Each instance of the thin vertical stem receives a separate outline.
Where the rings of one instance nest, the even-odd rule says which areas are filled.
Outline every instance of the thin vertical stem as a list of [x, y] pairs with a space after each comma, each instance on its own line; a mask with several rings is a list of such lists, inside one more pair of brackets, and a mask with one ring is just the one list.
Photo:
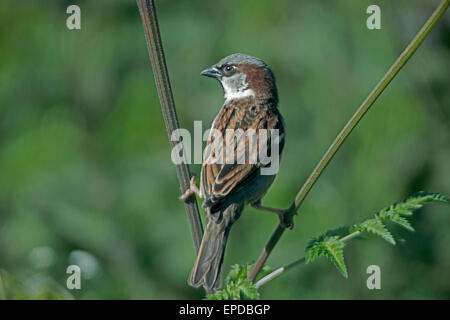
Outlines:
[[[179, 124], [168, 73], [161, 39], [159, 29], [155, 6], [153, 0], [137, 0], [137, 2], [142, 20], [148, 49], [152, 66], [160, 102], [167, 131], [172, 149], [177, 142], [171, 140], [172, 133], [179, 128]], [[200, 246], [203, 233], [203, 228], [197, 204], [195, 197], [191, 197], [184, 202], [195, 247], [197, 252]], [[189, 188], [191, 175], [189, 166], [186, 162], [175, 166], [182, 194]]]

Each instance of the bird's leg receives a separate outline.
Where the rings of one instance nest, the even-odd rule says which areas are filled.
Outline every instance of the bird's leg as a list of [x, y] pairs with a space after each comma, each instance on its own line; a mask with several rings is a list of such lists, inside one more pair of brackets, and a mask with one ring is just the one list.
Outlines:
[[190, 197], [195, 194], [197, 194], [201, 199], [202, 197], [201, 192], [197, 186], [195, 176], [192, 176], [191, 180], [190, 178], [190, 187], [178, 198], [181, 200], [185, 201]]
[[294, 225], [293, 220], [293, 215], [291, 215], [291, 211], [294, 210], [292, 206], [286, 209], [278, 209], [270, 207], [264, 206], [261, 204], [261, 200], [251, 205], [255, 208], [264, 211], [272, 212], [277, 214], [280, 221], [280, 225], [284, 228], [287, 228], [292, 229]]

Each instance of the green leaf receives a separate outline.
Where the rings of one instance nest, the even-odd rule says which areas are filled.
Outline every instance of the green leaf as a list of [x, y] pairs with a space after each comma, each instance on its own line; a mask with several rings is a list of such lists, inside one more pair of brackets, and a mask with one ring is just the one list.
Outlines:
[[413, 228], [407, 219], [399, 215], [393, 215], [390, 220], [391, 221], [395, 223], [412, 232], [416, 231]]
[[376, 216], [375, 218], [369, 219], [365, 221], [359, 225], [360, 229], [362, 232], [366, 231], [372, 233], [381, 237], [391, 244], [395, 245], [395, 241], [392, 235], [391, 234], [380, 220]]
[[[217, 291], [213, 294], [207, 296], [206, 299], [211, 300], [256, 300], [260, 299], [260, 295], [257, 289], [252, 282], [248, 280], [247, 276], [251, 269], [252, 265], [245, 266], [241, 266], [236, 264], [232, 266], [230, 271], [225, 280], [224, 287], [223, 289]], [[267, 267], [266, 270], [267, 273]]]
[[416, 203], [420, 205], [423, 205], [427, 203], [439, 202], [442, 203], [449, 203], [450, 201], [447, 197], [441, 194], [437, 193], [432, 193], [423, 191], [419, 191], [406, 199], [404, 202], [407, 203]]
[[378, 213], [379, 216], [385, 218], [390, 218], [396, 214], [407, 216], [411, 216], [415, 210], [417, 210], [423, 207], [423, 205], [430, 203], [448, 203], [450, 200], [441, 194], [437, 193], [429, 193], [422, 191], [420, 191], [407, 198], [403, 201], [399, 203], [394, 204], [389, 207], [382, 210]]
[[337, 268], [346, 279], [348, 276], [347, 269], [345, 265], [343, 251], [345, 244], [341, 241], [340, 241], [338, 236], [328, 236], [324, 235], [311, 241], [310, 242], [306, 249], [306, 263], [312, 262], [319, 257], [324, 256], [334, 263]]

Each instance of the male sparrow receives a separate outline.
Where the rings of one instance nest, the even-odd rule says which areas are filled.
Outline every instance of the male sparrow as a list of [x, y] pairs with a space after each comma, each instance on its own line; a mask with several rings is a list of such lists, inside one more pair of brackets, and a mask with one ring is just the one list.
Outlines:
[[[206, 144], [201, 172], [200, 191], [195, 184], [195, 177], [191, 181], [191, 187], [180, 198], [185, 200], [194, 193], [204, 198], [202, 207], [206, 209], [206, 227], [196, 261], [189, 278], [189, 285], [196, 287], [203, 285], [209, 294], [221, 287], [222, 277], [221, 267], [227, 240], [232, 224], [238, 219], [245, 205], [249, 204], [257, 208], [277, 213], [284, 224], [283, 215], [286, 210], [279, 210], [261, 206], [261, 200], [275, 178], [276, 171], [266, 175], [262, 171], [273, 164], [262, 161], [256, 154], [256, 148], [250, 148], [251, 135], [247, 134], [251, 129], [256, 131], [256, 144], [275, 154], [271, 154], [272, 159], [276, 156], [278, 160], [283, 148], [285, 135], [283, 118], [277, 108], [278, 98], [274, 75], [266, 63], [255, 57], [237, 53], [220, 60], [217, 64], [201, 72], [201, 75], [217, 79], [224, 91], [225, 102], [212, 124], [211, 133]], [[225, 161], [218, 161], [217, 155], [226, 152]], [[213, 131], [220, 134], [224, 141], [217, 142], [217, 136], [212, 135]], [[266, 130], [266, 135], [258, 135], [259, 130]], [[236, 155], [236, 161], [229, 161], [230, 156], [233, 160]], [[235, 138], [238, 144], [232, 144]], [[227, 132], [233, 133], [231, 137]], [[232, 149], [227, 149], [230, 144]]]

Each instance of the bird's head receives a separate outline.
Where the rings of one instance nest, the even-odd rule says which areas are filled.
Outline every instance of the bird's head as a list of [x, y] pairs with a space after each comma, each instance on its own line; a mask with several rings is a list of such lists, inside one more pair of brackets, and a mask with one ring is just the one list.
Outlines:
[[237, 53], [226, 57], [213, 66], [202, 71], [201, 75], [217, 79], [223, 88], [225, 99], [230, 100], [251, 97], [260, 100], [271, 100], [275, 105], [278, 101], [278, 97], [274, 74], [265, 62], [255, 57], [244, 54]]

